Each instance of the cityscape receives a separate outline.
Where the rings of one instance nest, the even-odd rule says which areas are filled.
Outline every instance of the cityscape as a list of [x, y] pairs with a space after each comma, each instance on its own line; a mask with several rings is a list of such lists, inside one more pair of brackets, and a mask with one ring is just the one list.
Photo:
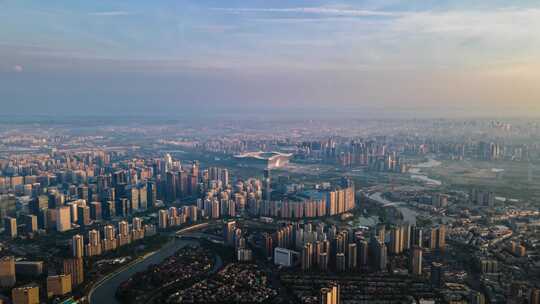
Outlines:
[[311, 122], [280, 122], [278, 131], [272, 127], [276, 122], [254, 127], [250, 122], [231, 122], [187, 131], [183, 122], [160, 124], [119, 123], [113, 118], [107, 124], [85, 121], [85, 127], [66, 127], [64, 123], [37, 123], [13, 122], [2, 125], [0, 139], [0, 203], [3, 225], [0, 277], [5, 301], [16, 303], [192, 303], [209, 302], [330, 303], [536, 303], [540, 295], [538, 257], [540, 150], [540, 123], [533, 121], [503, 121], [409, 120], [386, 122], [363, 120], [316, 122], [325, 128], [311, 128]]
[[200, 303], [335, 304], [540, 304], [540, 7], [535, 1], [465, 0], [437, 1], [411, 0], [165, 0], [143, 1], [109, 0], [0, 0], [0, 304], [163, 304]]

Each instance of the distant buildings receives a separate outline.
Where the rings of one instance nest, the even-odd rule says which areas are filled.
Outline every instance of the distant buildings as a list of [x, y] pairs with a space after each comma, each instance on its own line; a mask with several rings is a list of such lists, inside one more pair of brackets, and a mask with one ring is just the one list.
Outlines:
[[63, 262], [63, 274], [67, 275], [71, 275], [71, 281], [72, 287], [76, 287], [84, 282], [84, 263], [82, 258], [75, 258], [71, 259], [65, 259]]
[[325, 288], [322, 288], [320, 292], [321, 296], [320, 297], [320, 304], [340, 304], [341, 302], [341, 298], [340, 289], [339, 285], [335, 284], [334, 284], [329, 287]]
[[74, 258], [82, 258], [84, 254], [84, 241], [83, 236], [76, 234], [78, 235], [73, 236], [72, 239], [72, 254]]
[[71, 273], [66, 275], [61, 275], [51, 276], [47, 277], [46, 286], [47, 284], [47, 296], [50, 298], [54, 296], [62, 296], [67, 294], [72, 291], [72, 282]]
[[13, 256], [6, 256], [0, 259], [0, 287], [2, 287], [6, 288], [14, 286], [16, 282], [16, 278], [15, 259]]
[[13, 239], [17, 237], [18, 234], [17, 229], [17, 222], [16, 218], [9, 217], [5, 217], [7, 218], [4, 218], [4, 229], [6, 236]]
[[274, 264], [280, 266], [289, 267], [293, 266], [293, 258], [295, 254], [295, 252], [291, 250], [283, 248], [277, 247], [274, 250]]
[[28, 286], [13, 288], [12, 291], [12, 300], [13, 304], [38, 304], [40, 303], [39, 294], [39, 287], [35, 285], [28, 285]]
[[289, 160], [294, 155], [285, 153], [273, 152], [249, 152], [233, 156], [239, 164], [246, 166], [255, 167], [263, 169], [273, 169], [282, 167], [288, 164]]
[[414, 246], [410, 255], [410, 273], [416, 276], [418, 276], [422, 275], [422, 264], [423, 252], [422, 248], [415, 246]]
[[37, 232], [38, 228], [38, 221], [37, 216], [29, 214], [30, 215], [25, 215], [24, 220], [25, 228], [25, 232], [28, 233], [33, 233]]
[[101, 255], [102, 249], [100, 235], [99, 231], [98, 231], [94, 229], [89, 231], [88, 236], [88, 242], [85, 247], [85, 256], [91, 257], [94, 256]]
[[229, 245], [234, 246], [235, 240], [234, 235], [235, 237], [234, 233], [236, 229], [236, 221], [229, 221], [224, 224], [223, 231], [225, 242]]
[[62, 206], [56, 209], [56, 227], [57, 231], [62, 232], [63, 232], [67, 231], [71, 229], [71, 212], [70, 207], [66, 206]]
[[444, 251], [446, 247], [446, 225], [440, 225], [437, 227], [433, 227], [431, 230], [429, 247], [433, 250], [437, 250]]
[[291, 200], [277, 201], [262, 201], [259, 208], [250, 210], [251, 213], [255, 215], [292, 219], [311, 218], [315, 217], [332, 216], [344, 213], [350, 211], [355, 208], [355, 192], [354, 187], [348, 187], [343, 189], [338, 189], [330, 191], [312, 192], [305, 192], [305, 197], [295, 201]]
[[432, 287], [435, 288], [441, 288], [443, 284], [443, 266], [441, 263], [433, 262], [431, 265], [431, 273], [430, 278]]

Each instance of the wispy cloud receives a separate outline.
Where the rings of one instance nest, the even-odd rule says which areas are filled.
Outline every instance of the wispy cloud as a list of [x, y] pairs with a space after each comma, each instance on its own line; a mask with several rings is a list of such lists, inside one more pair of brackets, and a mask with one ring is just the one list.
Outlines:
[[13, 71], [18, 73], [23, 72], [24, 69], [22, 65], [16, 65], [14, 66], [13, 67]]
[[100, 12], [94, 12], [88, 13], [88, 15], [95, 16], [123, 16], [132, 15], [133, 13], [134, 12], [124, 11], [104, 11]]
[[214, 10], [222, 11], [232, 13], [284, 13], [307, 14], [336, 17], [392, 17], [401, 15], [400, 13], [392, 12], [369, 10], [327, 7], [326, 7], [298, 7], [294, 8], [211, 8]]
[[237, 27], [236, 26], [224, 25], [206, 25], [202, 26], [194, 26], [193, 29], [194, 30], [198, 32], [203, 32], [207, 33], [220, 34], [237, 29]]

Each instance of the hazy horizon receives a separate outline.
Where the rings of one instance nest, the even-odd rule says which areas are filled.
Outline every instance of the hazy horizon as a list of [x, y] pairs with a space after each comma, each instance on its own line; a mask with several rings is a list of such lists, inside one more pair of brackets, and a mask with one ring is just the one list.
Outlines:
[[80, 3], [65, 0], [49, 1], [0, 1], [0, 103], [4, 114], [55, 114], [128, 115], [292, 116], [412, 117], [540, 117], [540, 61], [538, 57], [540, 53], [540, 5], [531, 1], [514, 1], [511, 6], [503, 1], [361, 1], [246, 1], [176, 1], [162, 0], [149, 3], [126, 1], [95, 1]]

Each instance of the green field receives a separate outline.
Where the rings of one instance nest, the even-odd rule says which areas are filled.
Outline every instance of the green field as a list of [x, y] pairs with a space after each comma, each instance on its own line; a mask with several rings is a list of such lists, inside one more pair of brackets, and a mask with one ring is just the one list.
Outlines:
[[[477, 161], [464, 160], [466, 161], [443, 161], [442, 165], [438, 167], [428, 168], [422, 169], [428, 176], [443, 181], [443, 185], [448, 188], [462, 188], [466, 189], [475, 188], [480, 188], [493, 191], [499, 196], [509, 198], [521, 199], [527, 202], [536, 203], [540, 203], [540, 168], [534, 168], [532, 171], [532, 179], [529, 179], [529, 164], [524, 162], [498, 161], [499, 162]], [[493, 169], [505, 170], [497, 173]]]

